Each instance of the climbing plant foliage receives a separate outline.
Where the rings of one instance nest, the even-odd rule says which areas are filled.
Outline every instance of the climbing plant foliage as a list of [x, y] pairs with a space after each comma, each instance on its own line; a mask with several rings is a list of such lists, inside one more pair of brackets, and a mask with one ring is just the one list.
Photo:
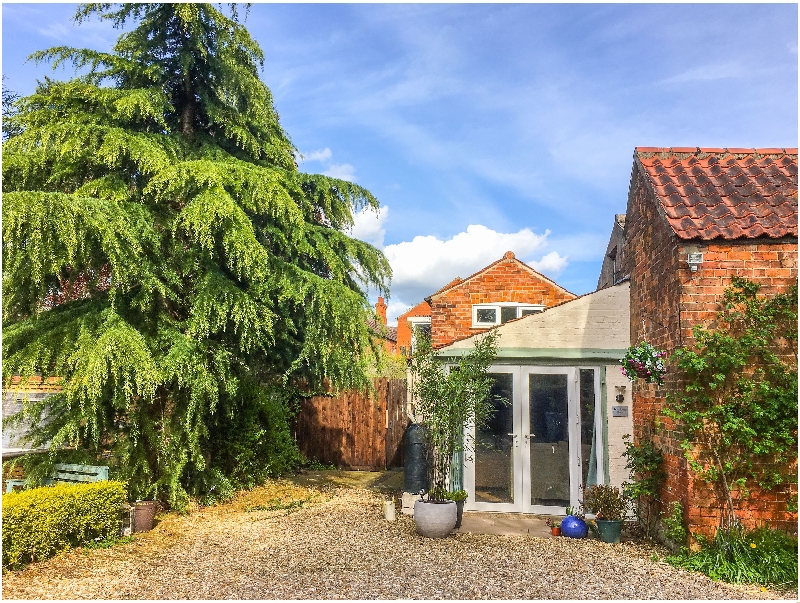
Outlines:
[[17, 100], [7, 122], [15, 134], [3, 143], [3, 376], [7, 387], [13, 375], [59, 376], [64, 389], [40, 404], [27, 404], [23, 412], [34, 424], [33, 443], [51, 442], [52, 451], [67, 446], [90, 452], [111, 451], [120, 477], [129, 481], [132, 497], [159, 496], [180, 507], [191, 493], [206, 494], [214, 479], [250, 479], [290, 467], [297, 454], [287, 430], [295, 392], [365, 386], [366, 352], [375, 353], [366, 320], [372, 316], [365, 291], [371, 286], [386, 295], [391, 270], [381, 251], [347, 235], [355, 211], [379, 204], [368, 191], [350, 182], [297, 171], [296, 149], [281, 126], [269, 88], [258, 78], [263, 52], [241, 24], [236, 10], [191, 4], [81, 5], [75, 21], [99, 18], [128, 29], [109, 53], [62, 47], [34, 53], [32, 60], [73, 64], [81, 75], [68, 81], [44, 80], [30, 96]]
[[684, 437], [682, 446], [693, 471], [713, 486], [721, 511], [723, 527], [736, 524], [734, 497], [748, 497], [753, 484], [764, 490], [771, 490], [796, 481], [798, 376], [797, 369], [797, 284], [780, 294], [768, 297], [758, 295], [759, 285], [741, 278], [734, 278], [731, 286], [725, 290], [722, 308], [713, 327], [696, 326], [694, 330], [695, 347], [678, 349], [673, 356], [679, 373], [679, 390], [668, 396], [665, 414], [682, 426]]

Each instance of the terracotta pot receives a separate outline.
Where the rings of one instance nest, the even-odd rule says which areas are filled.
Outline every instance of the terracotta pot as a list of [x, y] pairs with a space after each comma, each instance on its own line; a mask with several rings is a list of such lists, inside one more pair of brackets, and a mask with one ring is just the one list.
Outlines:
[[554, 537], [558, 537], [561, 536], [561, 528], [558, 526], [555, 526], [551, 527], [551, 533]]

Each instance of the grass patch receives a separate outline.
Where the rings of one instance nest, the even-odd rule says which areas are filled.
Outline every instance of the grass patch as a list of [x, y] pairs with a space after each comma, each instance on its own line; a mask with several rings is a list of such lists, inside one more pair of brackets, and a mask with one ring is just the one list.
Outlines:
[[684, 548], [680, 554], [666, 557], [665, 561], [677, 567], [703, 573], [715, 580], [738, 584], [743, 583], [796, 588], [798, 583], [798, 539], [782, 531], [765, 528], [760, 528], [750, 531], [737, 526], [728, 530], [718, 530], [714, 539], [710, 542], [701, 543], [703, 548], [695, 553], [688, 553]]
[[230, 504], [232, 510], [249, 512], [262, 511], [285, 511], [289, 514], [297, 511], [307, 505], [319, 501], [321, 496], [318, 492], [312, 489], [297, 485], [285, 480], [275, 480], [267, 483], [248, 491], [239, 492]]
[[113, 546], [130, 543], [134, 541], [134, 536], [122, 536], [124, 537], [101, 539], [96, 539], [83, 545], [84, 554], [89, 555], [89, 550], [102, 549], [107, 549]]
[[312, 500], [310, 497], [309, 499], [299, 500], [295, 500], [287, 503], [280, 500], [275, 500], [271, 501], [266, 504], [262, 504], [247, 506], [244, 510], [248, 512], [261, 511], [271, 511], [286, 510], [288, 515], [302, 508], [305, 503]]

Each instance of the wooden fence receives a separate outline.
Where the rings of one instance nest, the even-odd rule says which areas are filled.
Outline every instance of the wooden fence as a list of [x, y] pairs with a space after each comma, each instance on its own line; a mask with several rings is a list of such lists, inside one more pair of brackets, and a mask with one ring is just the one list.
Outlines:
[[306, 457], [344, 469], [374, 470], [403, 464], [403, 435], [409, 423], [406, 408], [406, 379], [374, 379], [375, 392], [347, 391], [334, 396], [317, 396], [304, 401], [296, 422], [295, 436], [300, 450]]

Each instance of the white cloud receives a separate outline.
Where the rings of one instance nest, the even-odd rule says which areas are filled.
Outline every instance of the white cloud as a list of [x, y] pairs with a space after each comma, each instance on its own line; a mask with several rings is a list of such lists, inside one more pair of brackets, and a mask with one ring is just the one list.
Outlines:
[[397, 326], [397, 318], [411, 308], [411, 305], [398, 301], [390, 301], [387, 305], [387, 326]]
[[389, 210], [388, 206], [381, 206], [377, 212], [370, 207], [366, 207], [354, 215], [354, 225], [352, 229], [351, 234], [354, 238], [371, 243], [377, 247], [382, 248], [386, 231], [384, 225], [388, 217]]
[[414, 305], [425, 297], [433, 293], [456, 277], [465, 278], [502, 257], [506, 251], [513, 251], [518, 258], [532, 266], [536, 263], [545, 271], [551, 274], [560, 272], [567, 264], [566, 258], [553, 251], [537, 261], [531, 261], [532, 255], [545, 247], [549, 231], [539, 235], [526, 228], [514, 233], [501, 233], [481, 225], [469, 225], [466, 230], [447, 240], [441, 240], [433, 236], [417, 236], [412, 241], [388, 245], [384, 251], [393, 269], [392, 286], [393, 299]]
[[331, 149], [326, 147], [326, 148], [319, 150], [312, 151], [307, 154], [304, 154], [303, 157], [304, 161], [316, 161], [323, 162], [328, 160], [332, 157], [332, 153]]
[[344, 163], [346, 164], [332, 164], [322, 173], [327, 176], [352, 182], [356, 181], [354, 174], [356, 170], [351, 164]]
[[558, 276], [568, 264], [567, 257], [561, 257], [557, 251], [552, 251], [541, 258], [540, 260], [527, 262], [533, 269], [549, 276]]

